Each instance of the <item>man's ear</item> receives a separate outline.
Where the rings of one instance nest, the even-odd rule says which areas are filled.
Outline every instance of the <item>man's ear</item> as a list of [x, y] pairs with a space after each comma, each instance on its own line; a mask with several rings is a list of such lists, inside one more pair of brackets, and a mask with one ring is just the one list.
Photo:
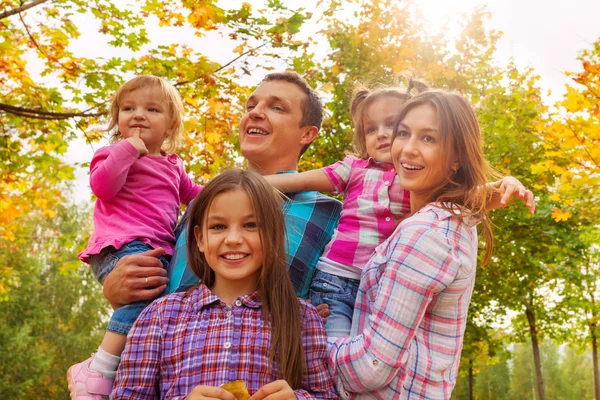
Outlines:
[[315, 126], [308, 126], [302, 128], [303, 130], [303, 134], [302, 134], [300, 143], [303, 147], [304, 146], [311, 143], [315, 140], [318, 135], [318, 133], [319, 129]]
[[194, 234], [197, 244], [198, 248], [200, 252], [204, 252], [204, 244], [202, 240], [202, 232], [201, 228], [197, 225], [195, 226], [194, 227]]

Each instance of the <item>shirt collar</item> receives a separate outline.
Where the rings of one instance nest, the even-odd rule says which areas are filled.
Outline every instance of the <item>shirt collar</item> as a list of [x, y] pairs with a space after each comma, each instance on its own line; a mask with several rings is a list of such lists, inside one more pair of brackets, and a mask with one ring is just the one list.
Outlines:
[[[205, 284], [199, 284], [192, 292], [188, 298], [196, 312], [201, 312], [205, 308], [221, 302], [221, 301]], [[239, 297], [239, 300], [246, 306], [252, 308], [258, 308], [262, 307], [262, 303], [260, 300], [260, 296], [258, 291]]]
[[368, 165], [373, 166], [371, 167], [376, 167], [385, 171], [390, 171], [394, 169], [395, 168], [393, 164], [385, 162], [382, 162], [378, 161], [371, 157], [369, 157], [366, 161]]

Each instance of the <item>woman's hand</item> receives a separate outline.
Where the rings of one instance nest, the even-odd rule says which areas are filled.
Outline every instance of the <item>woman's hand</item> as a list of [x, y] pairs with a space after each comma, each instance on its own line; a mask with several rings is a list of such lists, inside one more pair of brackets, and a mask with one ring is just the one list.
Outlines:
[[264, 399], [269, 400], [295, 400], [296, 396], [293, 390], [290, 386], [287, 381], [283, 380], [278, 380], [263, 386], [255, 393], [250, 397], [250, 400], [260, 400]]
[[222, 388], [218, 387], [209, 386], [201, 385], [197, 385], [192, 391], [185, 399], [188, 400], [237, 400], [235, 396], [231, 393]]

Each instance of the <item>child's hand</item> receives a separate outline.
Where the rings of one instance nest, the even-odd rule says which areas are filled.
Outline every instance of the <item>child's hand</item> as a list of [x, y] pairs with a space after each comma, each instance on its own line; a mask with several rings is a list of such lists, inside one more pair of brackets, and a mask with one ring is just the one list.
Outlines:
[[141, 128], [134, 128], [132, 132], [132, 136], [126, 139], [126, 140], [134, 146], [139, 153], [141, 157], [149, 153], [149, 152], [145, 144], [141, 138], [140, 139]]
[[524, 200], [532, 215], [535, 211], [535, 201], [532, 192], [526, 188], [519, 180], [511, 176], [506, 176], [500, 182], [499, 189], [501, 198], [500, 203], [501, 207], [505, 207], [512, 198], [518, 198]]
[[260, 400], [264, 399], [268, 397], [269, 400], [296, 400], [296, 396], [293, 390], [290, 386], [287, 381], [283, 380], [278, 380], [265, 385], [259, 389], [256, 393], [251, 396], [249, 400]]
[[202, 385], [197, 385], [192, 391], [184, 400], [206, 400], [210, 399], [231, 400], [237, 400], [235, 396], [231, 393], [219, 387], [208, 386]]

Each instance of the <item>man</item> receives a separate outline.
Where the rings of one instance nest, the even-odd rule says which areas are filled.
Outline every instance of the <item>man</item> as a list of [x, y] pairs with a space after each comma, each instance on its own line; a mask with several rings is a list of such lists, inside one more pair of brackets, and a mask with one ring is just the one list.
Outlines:
[[[264, 175], [279, 173], [296, 173], [299, 159], [318, 135], [323, 116], [321, 100], [304, 79], [294, 72], [287, 72], [268, 74], [246, 102], [246, 112], [240, 121], [240, 149], [248, 163], [248, 167]], [[288, 261], [290, 277], [299, 297], [307, 298], [314, 269], [337, 224], [341, 210], [341, 202], [315, 192], [302, 192], [288, 195], [290, 199], [283, 204], [288, 242]], [[156, 298], [167, 287], [168, 293], [188, 286], [198, 280], [185, 268], [187, 257], [185, 217], [182, 222], [183, 230], [178, 237], [176, 250], [169, 269], [170, 282], [156, 257], [163, 252], [159, 249], [121, 259], [106, 279], [104, 286], [104, 295], [115, 308], [136, 300]]]

